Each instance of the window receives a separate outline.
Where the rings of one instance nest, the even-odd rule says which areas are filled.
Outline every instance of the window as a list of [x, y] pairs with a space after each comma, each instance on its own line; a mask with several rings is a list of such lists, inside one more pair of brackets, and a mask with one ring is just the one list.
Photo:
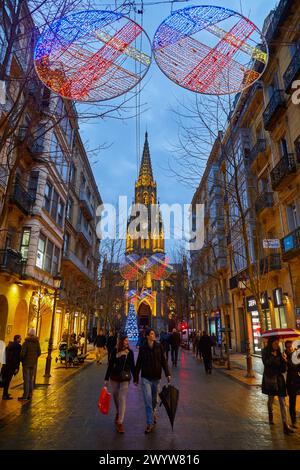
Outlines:
[[74, 204], [74, 200], [70, 197], [69, 197], [67, 205], [67, 211], [66, 215], [69, 220], [72, 221], [73, 210]]
[[36, 266], [42, 269], [43, 269], [45, 254], [46, 242], [46, 238], [44, 235], [40, 234], [38, 243], [38, 247], [36, 261]]
[[21, 240], [20, 251], [22, 255], [22, 259], [25, 260], [29, 259], [28, 258], [28, 255], [30, 239], [31, 229], [29, 228], [23, 228], [23, 230]]
[[54, 190], [53, 193], [52, 203], [51, 210], [51, 217], [56, 221], [58, 206], [59, 195], [58, 194], [56, 190]]
[[69, 250], [70, 239], [70, 235], [67, 231], [65, 234], [64, 241], [64, 253], [67, 254]]
[[49, 240], [48, 239], [47, 246], [47, 247], [45, 259], [45, 264], [44, 269], [49, 272], [51, 272], [51, 268], [52, 262], [53, 252], [54, 244]]
[[76, 168], [74, 163], [72, 161], [70, 168], [70, 180], [71, 184], [75, 185], [76, 175]]
[[54, 249], [54, 253], [52, 267], [52, 273], [54, 276], [58, 274], [59, 270], [59, 264], [60, 254], [60, 250], [59, 248], [55, 246]]
[[64, 213], [64, 207], [65, 207], [63, 203], [62, 203], [60, 199], [58, 205], [57, 222], [60, 227], [64, 226], [63, 225]]
[[288, 155], [288, 147], [287, 142], [285, 138], [281, 138], [279, 142], [279, 149], [281, 157], [284, 157]]
[[48, 182], [47, 182], [45, 187], [45, 191], [44, 198], [45, 198], [44, 203], [44, 207], [47, 211], [49, 214], [50, 212], [51, 205], [52, 193], [53, 188], [52, 185]]
[[54, 132], [53, 132], [51, 136], [50, 155], [50, 157], [54, 164], [57, 170], [64, 182], [67, 182], [68, 176], [68, 162], [60, 145]]
[[292, 204], [288, 205], [286, 209], [287, 213], [287, 217], [289, 229], [290, 232], [294, 231], [300, 224], [299, 223], [299, 216], [296, 203], [294, 201]]
[[31, 171], [30, 173], [28, 185], [28, 191], [33, 200], [35, 200], [38, 186], [39, 171]]

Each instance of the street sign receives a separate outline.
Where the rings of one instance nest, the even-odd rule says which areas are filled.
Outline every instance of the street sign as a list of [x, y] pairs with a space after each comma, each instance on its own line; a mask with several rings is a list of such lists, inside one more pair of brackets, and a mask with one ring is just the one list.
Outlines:
[[280, 247], [280, 240], [278, 239], [264, 239], [263, 242], [263, 248], [266, 249], [279, 249]]

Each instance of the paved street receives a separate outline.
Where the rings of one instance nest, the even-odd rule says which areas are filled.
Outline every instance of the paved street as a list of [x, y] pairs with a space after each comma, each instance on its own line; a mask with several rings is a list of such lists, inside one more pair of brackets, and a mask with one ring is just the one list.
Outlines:
[[22, 413], [13, 420], [3, 420], [0, 426], [0, 449], [74, 449], [117, 450], [146, 449], [152, 450], [201, 449], [300, 449], [300, 432], [290, 437], [283, 436], [277, 404], [275, 416], [277, 425], [270, 428], [267, 421], [266, 397], [262, 395], [258, 387], [244, 385], [216, 370], [209, 376], [204, 375], [203, 366], [193, 358], [190, 352], [182, 351], [180, 368], [173, 370], [173, 383], [180, 388], [180, 403], [173, 433], [164, 410], [160, 409], [159, 422], [153, 434], [144, 435], [145, 416], [140, 385], [137, 389], [131, 383], [125, 424], [125, 435], [117, 435], [113, 422], [115, 413], [113, 405], [108, 416], [100, 415], [97, 406], [98, 395], [102, 385], [106, 366], [93, 364], [81, 371], [66, 383], [36, 391], [35, 403], [23, 406]]

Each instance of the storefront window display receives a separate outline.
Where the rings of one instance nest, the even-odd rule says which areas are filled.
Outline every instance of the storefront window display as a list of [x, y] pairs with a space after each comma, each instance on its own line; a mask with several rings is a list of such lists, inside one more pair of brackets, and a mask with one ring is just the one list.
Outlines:
[[[259, 354], [261, 353], [261, 326], [256, 302], [255, 297], [251, 296], [246, 298], [246, 302], [247, 310], [251, 316], [251, 321], [253, 340], [253, 349], [254, 353]], [[261, 296], [261, 305], [264, 314], [265, 324], [266, 329], [271, 329], [272, 327], [270, 312], [269, 307], [269, 302], [267, 292], [264, 292]]]
[[288, 327], [286, 317], [286, 312], [284, 302], [284, 297], [283, 293], [282, 288], [278, 288], [273, 291], [274, 308], [275, 318], [275, 327], [278, 328], [286, 328]]

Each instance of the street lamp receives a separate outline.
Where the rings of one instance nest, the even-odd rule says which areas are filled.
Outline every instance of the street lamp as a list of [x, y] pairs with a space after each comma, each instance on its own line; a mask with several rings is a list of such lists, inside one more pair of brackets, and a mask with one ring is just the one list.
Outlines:
[[48, 352], [46, 360], [46, 364], [44, 377], [50, 378], [51, 376], [51, 364], [52, 358], [51, 356], [53, 348], [53, 341], [54, 329], [55, 315], [57, 298], [57, 294], [61, 287], [62, 282], [62, 278], [59, 274], [55, 276], [54, 276], [53, 280], [54, 286], [54, 298], [52, 314], [50, 333], [49, 341], [48, 346]]
[[245, 299], [245, 291], [247, 288], [246, 281], [241, 279], [238, 283], [238, 288], [242, 291], [243, 301], [243, 306], [245, 317], [245, 322], [246, 344], [246, 356], [247, 372], [246, 377], [249, 378], [254, 378], [255, 376], [253, 369], [252, 362], [252, 358], [251, 354], [250, 343], [248, 327], [247, 311]]

